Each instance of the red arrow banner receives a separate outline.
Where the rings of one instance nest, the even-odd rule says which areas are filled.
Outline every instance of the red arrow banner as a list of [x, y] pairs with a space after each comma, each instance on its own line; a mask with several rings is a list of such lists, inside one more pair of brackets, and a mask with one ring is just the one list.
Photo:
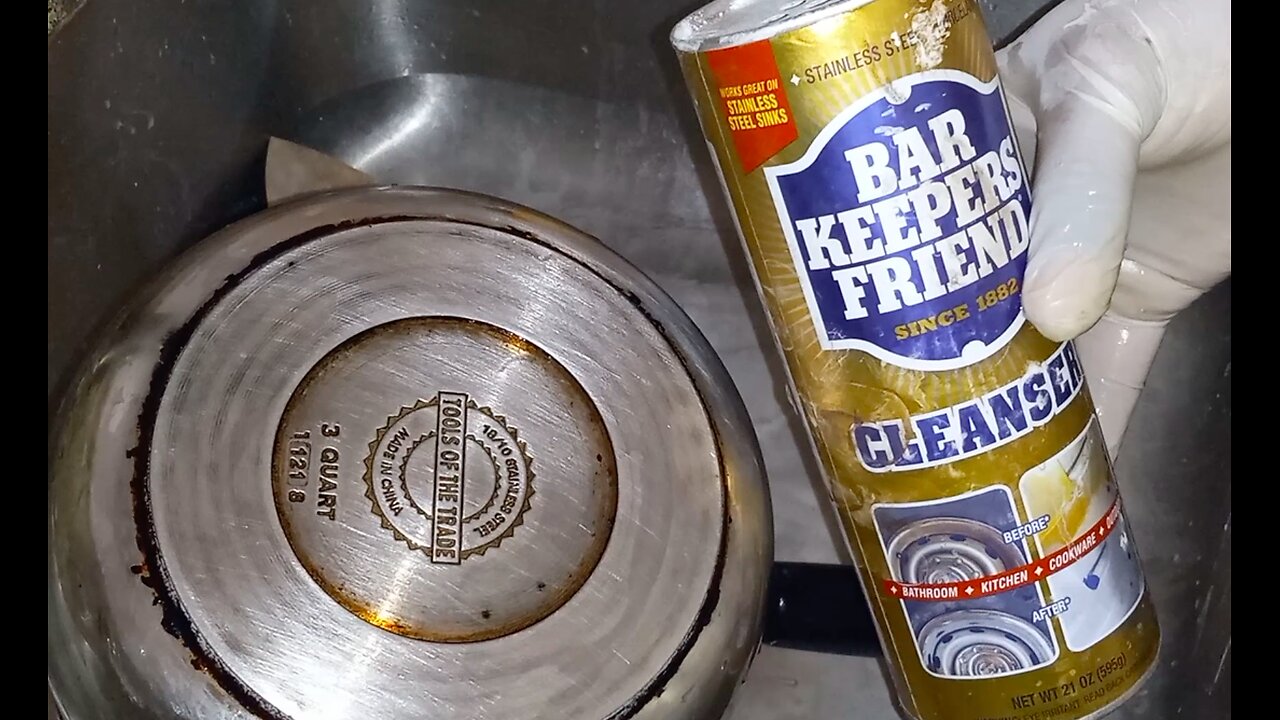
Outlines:
[[1120, 504], [1118, 496], [1108, 511], [1098, 522], [1070, 543], [1037, 561], [1008, 570], [1002, 573], [962, 582], [931, 584], [906, 584], [891, 580], [884, 581], [884, 589], [890, 596], [905, 600], [924, 601], [948, 601], [972, 599], [998, 594], [1037, 582], [1071, 565], [1101, 545], [1115, 528], [1120, 516]]

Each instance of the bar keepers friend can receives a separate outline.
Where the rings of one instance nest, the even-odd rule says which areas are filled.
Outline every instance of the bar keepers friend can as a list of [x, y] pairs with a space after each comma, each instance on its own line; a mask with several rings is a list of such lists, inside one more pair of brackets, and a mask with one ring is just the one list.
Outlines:
[[985, 26], [973, 0], [719, 0], [681, 21], [671, 33], [789, 371], [792, 391], [808, 427], [878, 624], [904, 713], [923, 720], [1077, 720], [1105, 713], [1134, 691], [1154, 666], [1160, 633], [1075, 347], [1046, 340], [1024, 319], [1020, 293], [1027, 257], [1031, 195]]

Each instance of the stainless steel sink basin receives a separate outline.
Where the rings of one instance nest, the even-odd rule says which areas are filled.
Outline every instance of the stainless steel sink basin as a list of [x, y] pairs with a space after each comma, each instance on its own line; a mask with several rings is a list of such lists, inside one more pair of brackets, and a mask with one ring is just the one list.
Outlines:
[[[540, 209], [592, 233], [646, 271], [683, 305], [720, 354], [745, 398], [761, 440], [772, 487], [779, 560], [847, 562], [796, 421], [776, 381], [781, 375], [735, 236], [665, 39], [671, 24], [700, 1], [680, 0], [636, 3], [493, 0], [486, 2], [312, 2], [285, 0], [237, 4], [148, 0], [90, 0], [49, 39], [48, 132], [48, 390], [51, 405], [93, 330], [145, 276], [199, 238], [264, 206], [262, 163], [269, 135], [288, 138], [334, 155], [384, 181], [447, 186], [484, 192]], [[1165, 632], [1162, 667], [1148, 687], [1117, 714], [1120, 718], [1230, 717], [1230, 290], [1226, 285], [1206, 296], [1175, 322], [1160, 353], [1117, 465]], [[896, 717], [877, 660], [764, 648], [729, 715], [733, 720], [854, 717], [885, 720]], [[995, 35], [1007, 36], [1048, 1], [983, 0]]]

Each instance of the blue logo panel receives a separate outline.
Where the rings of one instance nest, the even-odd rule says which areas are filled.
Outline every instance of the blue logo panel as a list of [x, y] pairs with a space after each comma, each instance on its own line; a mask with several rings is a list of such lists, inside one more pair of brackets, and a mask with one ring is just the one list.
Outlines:
[[943, 370], [966, 366], [991, 355], [1010, 340], [1023, 323], [1020, 295], [1029, 238], [1030, 192], [999, 84], [982, 82], [957, 71], [929, 71], [898, 82], [850, 107], [822, 131], [801, 160], [765, 170], [820, 341], [828, 349], [860, 349], [894, 365], [923, 370]]

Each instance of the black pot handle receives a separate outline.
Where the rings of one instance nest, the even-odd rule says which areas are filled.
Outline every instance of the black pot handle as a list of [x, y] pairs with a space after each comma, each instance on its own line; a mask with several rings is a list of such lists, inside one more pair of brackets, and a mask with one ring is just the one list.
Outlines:
[[831, 654], [873, 657], [881, 655], [881, 648], [872, 617], [855, 568], [847, 565], [776, 562], [772, 569], [764, 621], [763, 642], [771, 646]]

